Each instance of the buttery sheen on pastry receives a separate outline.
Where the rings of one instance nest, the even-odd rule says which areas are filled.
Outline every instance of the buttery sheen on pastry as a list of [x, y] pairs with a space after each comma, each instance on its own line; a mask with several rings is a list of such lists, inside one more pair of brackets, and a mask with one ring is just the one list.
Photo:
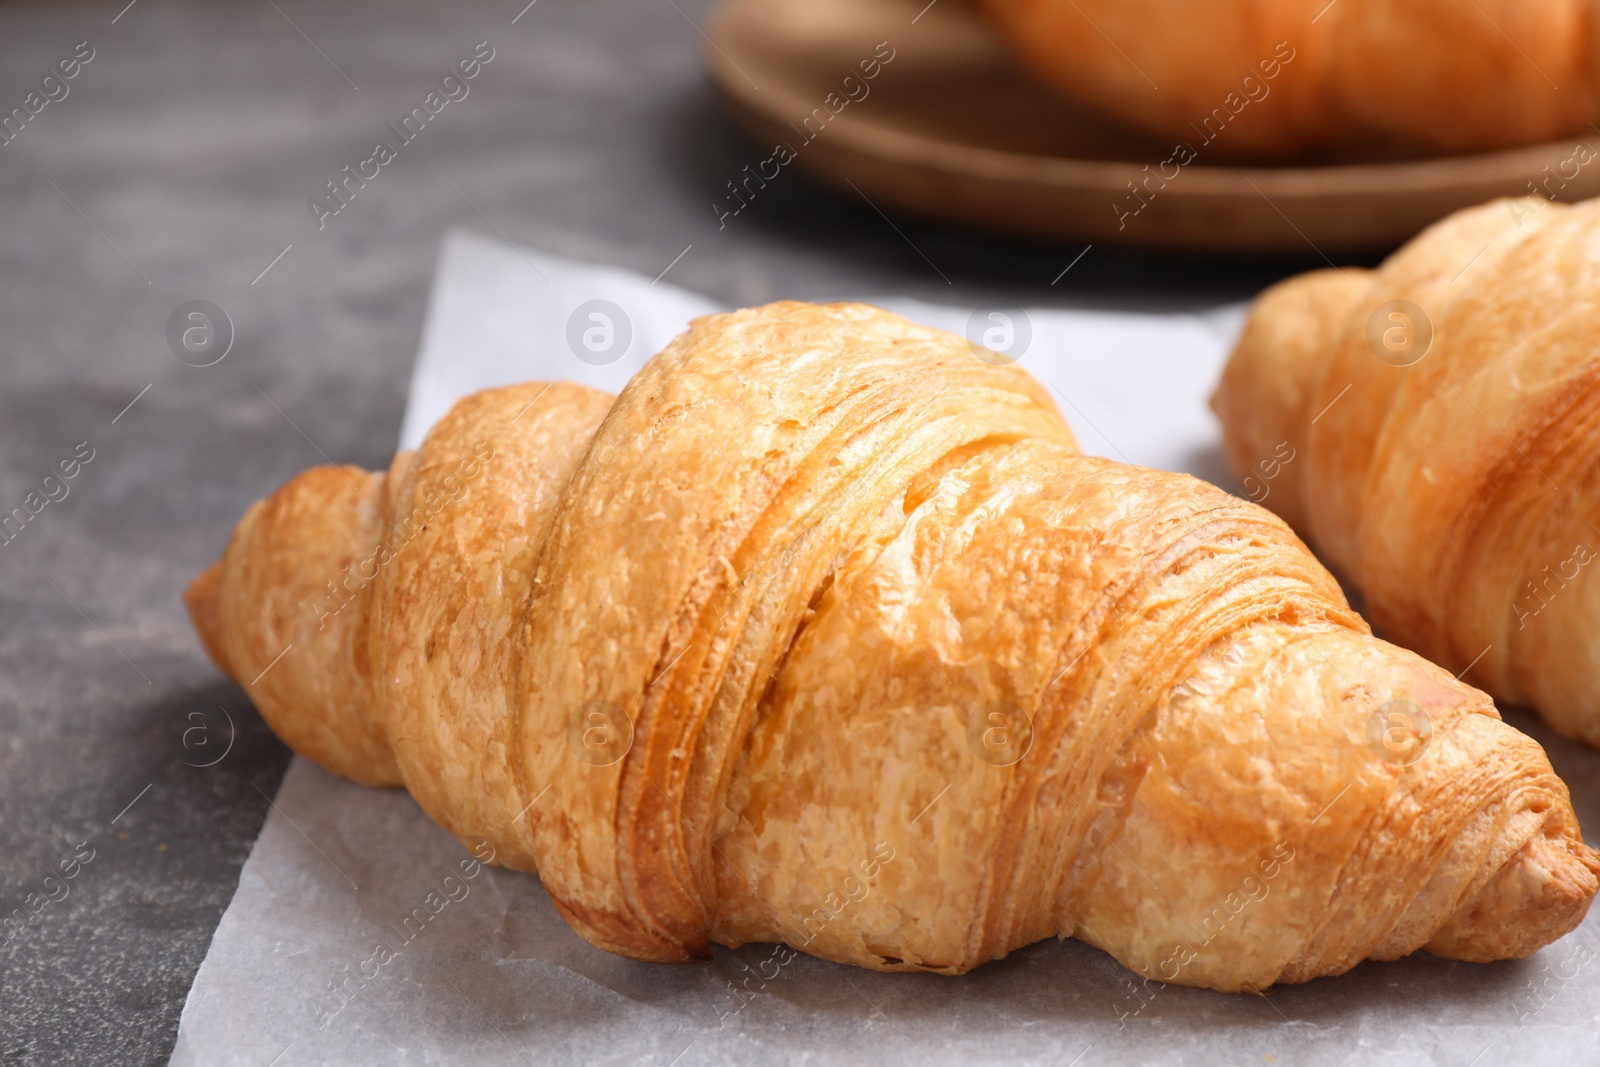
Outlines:
[[[1562, 734], [1600, 746], [1600, 466], [1595, 461], [1600, 422], [1600, 200], [1571, 207], [1529, 198], [1497, 201], [1453, 215], [1418, 236], [1374, 272], [1349, 268], [1319, 271], [1283, 282], [1259, 297], [1214, 398], [1232, 467], [1265, 491], [1252, 493], [1289, 520], [1333, 567], [1360, 588], [1379, 630], [1452, 671], [1463, 672], [1505, 704], [1533, 704]], [[1262, 464], [1279, 448], [1294, 456], [1270, 482], [1261, 482]]]
[[1314, 149], [1382, 145], [1429, 153], [1461, 153], [1539, 143], [1588, 129], [1600, 116], [1596, 93], [1600, 22], [1588, 0], [978, 0], [1026, 66], [1075, 100], [1156, 137], [1177, 141], [1207, 155], [1260, 158], [1291, 157]]
[[193, 582], [186, 599], [205, 646], [295, 750], [360, 783], [406, 786], [430, 815], [468, 845], [540, 877], [563, 916], [591, 943], [642, 961], [705, 958], [713, 943], [782, 942], [825, 958], [878, 969], [959, 973], [1046, 936], [1078, 936], [1151, 978], [1232, 991], [1303, 980], [1421, 949], [1464, 961], [1527, 955], [1576, 926], [1596, 891], [1597, 856], [1582, 843], [1567, 792], [1535, 742], [1501, 722], [1489, 698], [1411, 653], [1374, 639], [1331, 579], [1278, 517], [1194, 479], [1083, 456], [1043, 389], [1021, 370], [986, 364], [965, 340], [865, 306], [782, 303], [697, 320], [615, 397], [560, 382], [492, 389], [464, 399], [384, 475], [344, 466], [311, 469], [247, 512], [222, 559]]

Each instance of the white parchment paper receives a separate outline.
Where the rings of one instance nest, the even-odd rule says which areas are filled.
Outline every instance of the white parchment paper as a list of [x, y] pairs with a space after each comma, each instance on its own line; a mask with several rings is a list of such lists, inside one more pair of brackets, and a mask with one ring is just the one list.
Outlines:
[[[1600, 1063], [1600, 915], [1530, 960], [1479, 966], [1415, 956], [1255, 997], [1140, 983], [1104, 954], [1073, 941], [1039, 943], [960, 978], [873, 973], [754, 945], [699, 963], [664, 967], [621, 959], [587, 945], [556, 914], [536, 877], [480, 866], [401, 791], [370, 791], [295, 758], [187, 1000], [172, 1063], [289, 1067], [304, 1064], [801, 1064], [948, 1065], [961, 1064], [1443, 1064]], [[462, 232], [446, 238], [400, 442], [410, 448], [458, 395], [491, 385], [530, 379], [571, 379], [614, 390], [695, 315], [719, 309], [709, 300], [626, 272], [578, 264]], [[1048, 383], [1087, 451], [1193, 474], [1228, 484], [1206, 400], [1241, 317], [1236, 306], [1198, 317], [1034, 311], [995, 320], [978, 308], [979, 327], [1029, 331], [1020, 364]], [[1600, 755], [1556, 739], [1532, 715], [1507, 716], [1544, 743], [1570, 785], [1591, 843], [1600, 824]], [[871, 300], [920, 321], [966, 333], [974, 310], [875, 297]]]

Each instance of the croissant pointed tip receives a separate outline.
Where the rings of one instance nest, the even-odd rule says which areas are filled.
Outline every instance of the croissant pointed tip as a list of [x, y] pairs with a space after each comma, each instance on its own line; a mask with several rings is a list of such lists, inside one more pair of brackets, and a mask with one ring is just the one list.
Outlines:
[[1543, 834], [1530, 841], [1445, 923], [1426, 947], [1435, 955], [1474, 962], [1527, 957], [1576, 928], [1583, 920], [1600, 886], [1600, 854], [1573, 836]]
[[192, 580], [183, 593], [183, 600], [203, 646], [214, 663], [226, 673], [231, 673], [223, 648], [222, 639], [221, 592], [222, 561], [214, 562]]

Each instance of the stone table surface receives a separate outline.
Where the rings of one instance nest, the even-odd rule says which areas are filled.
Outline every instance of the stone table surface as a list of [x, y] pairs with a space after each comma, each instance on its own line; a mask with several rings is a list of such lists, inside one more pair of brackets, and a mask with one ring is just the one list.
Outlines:
[[[1068, 306], [1185, 308], [1241, 298], [1305, 263], [1230, 264], [1092, 252], [1052, 287], [1080, 248], [1005, 242], [880, 213], [788, 171], [723, 229], [712, 206], [743, 166], [764, 156], [727, 122], [699, 62], [707, 0], [541, 0], [520, 12], [521, 2], [219, 0], [0, 3], [0, 113], [9, 113], [73, 49], [92, 57], [0, 152], [0, 515], [48, 501], [0, 551], [0, 917], [13, 917], [0, 945], [0, 1060], [34, 1064], [166, 1062], [184, 998], [289, 758], [237, 688], [202, 656], [178, 598], [186, 580], [218, 554], [241, 511], [299, 470], [326, 460], [385, 465], [393, 449], [440, 238], [453, 225], [656, 276], [734, 304], [892, 292], [955, 303], [994, 298]], [[320, 230], [307, 202], [482, 40], [495, 52], [469, 89]], [[223, 307], [235, 328], [231, 351], [212, 367], [186, 366], [170, 350], [166, 325], [177, 306], [199, 298]], [[72, 480], [45, 480], [77, 452]]]

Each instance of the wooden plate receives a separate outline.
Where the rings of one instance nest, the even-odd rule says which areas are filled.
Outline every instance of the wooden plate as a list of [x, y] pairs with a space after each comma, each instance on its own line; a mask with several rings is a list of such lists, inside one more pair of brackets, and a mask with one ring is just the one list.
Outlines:
[[[1390, 249], [1454, 210], [1500, 196], [1534, 193], [1570, 201], [1600, 194], [1600, 141], [1596, 136], [1492, 154], [1392, 162], [1337, 161], [1316, 166], [1256, 167], [1214, 165], [1202, 156], [1185, 166], [1163, 165], [1175, 152], [1074, 109], [1020, 70], [991, 28], [955, 0], [828, 0], [729, 0], [714, 17], [706, 55], [713, 78], [738, 119], [766, 149], [730, 182], [719, 210], [735, 214], [793, 165], [875, 206], [1015, 235], [1112, 246], [1255, 254], [1353, 253]], [[1144, 180], [1164, 170], [1171, 180]]]

